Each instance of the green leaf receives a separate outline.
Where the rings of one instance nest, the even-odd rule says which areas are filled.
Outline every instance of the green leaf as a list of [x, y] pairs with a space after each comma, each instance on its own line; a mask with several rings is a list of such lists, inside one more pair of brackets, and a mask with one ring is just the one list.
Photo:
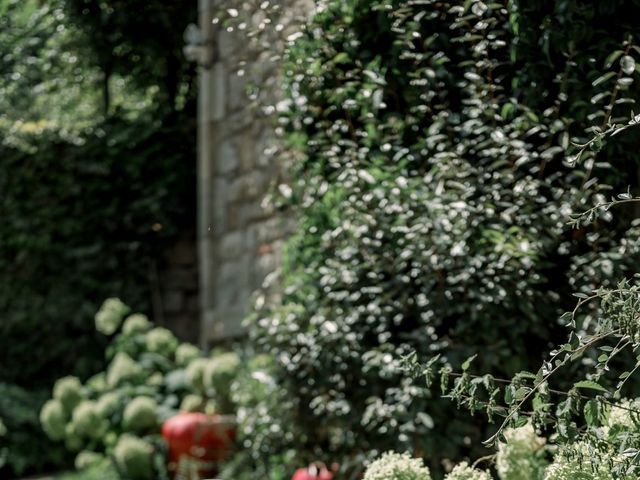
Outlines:
[[578, 382], [573, 385], [573, 388], [584, 389], [589, 389], [598, 391], [606, 393], [608, 393], [607, 389], [596, 382], [591, 380], [584, 380]]
[[531, 390], [525, 387], [521, 387], [515, 391], [515, 399], [517, 400], [521, 400], [526, 397], [527, 393]]
[[617, 50], [613, 52], [606, 58], [605, 63], [605, 68], [611, 68], [616, 60], [621, 57], [624, 52], [621, 50]]
[[587, 401], [584, 407], [584, 416], [585, 420], [589, 426], [597, 426], [599, 422], [600, 412], [601, 411], [600, 404], [597, 400], [593, 399]]
[[592, 86], [596, 86], [604, 82], [605, 82], [615, 76], [617, 74], [614, 72], [607, 72], [606, 74], [602, 75], [592, 82]]
[[465, 360], [461, 366], [462, 371], [465, 372], [468, 370], [472, 362], [477, 356], [477, 354], [475, 354]]

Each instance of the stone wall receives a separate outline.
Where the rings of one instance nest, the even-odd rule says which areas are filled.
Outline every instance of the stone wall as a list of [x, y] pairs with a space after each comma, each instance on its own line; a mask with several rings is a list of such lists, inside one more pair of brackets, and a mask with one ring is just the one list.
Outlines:
[[194, 231], [184, 233], [178, 240], [165, 254], [163, 263], [159, 266], [155, 281], [156, 287], [153, 296], [153, 316], [155, 322], [170, 329], [180, 338], [194, 343], [198, 342], [199, 326], [198, 264], [196, 250], [196, 235]]
[[[197, 55], [200, 66], [200, 85], [198, 159], [198, 250], [200, 273], [200, 341], [205, 345], [242, 335], [241, 322], [248, 310], [252, 294], [261, 284], [267, 274], [275, 270], [280, 262], [280, 249], [290, 224], [262, 202], [268, 191], [281, 181], [281, 168], [269, 148], [273, 128], [251, 104], [245, 90], [248, 81], [270, 88], [277, 82], [274, 64], [257, 55], [244, 67], [246, 74], [240, 77], [237, 73], [247, 55], [247, 36], [241, 32], [227, 32], [221, 24], [215, 25], [213, 20], [219, 12], [228, 10], [235, 3], [230, 1], [200, 0], [200, 50]], [[288, 12], [292, 19], [298, 10], [292, 8]]]

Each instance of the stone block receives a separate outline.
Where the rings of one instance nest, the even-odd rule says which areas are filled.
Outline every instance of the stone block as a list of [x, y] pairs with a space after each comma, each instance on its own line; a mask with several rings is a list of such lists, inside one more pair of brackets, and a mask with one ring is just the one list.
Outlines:
[[227, 75], [225, 66], [222, 62], [218, 62], [212, 67], [211, 79], [212, 85], [207, 88], [211, 88], [211, 94], [208, 96], [211, 103], [209, 108], [211, 121], [216, 122], [222, 121], [226, 115], [226, 79]]
[[240, 257], [246, 248], [246, 232], [240, 231], [235, 231], [223, 235], [220, 241], [218, 257], [225, 261], [235, 258]]
[[268, 243], [281, 237], [283, 233], [283, 219], [276, 217], [256, 224], [257, 240], [259, 244]]
[[213, 237], [217, 237], [227, 230], [228, 216], [227, 200], [228, 194], [228, 182], [222, 178], [216, 178], [212, 183], [212, 193], [210, 203], [211, 216], [210, 223], [208, 227], [208, 233]]
[[163, 299], [163, 303], [164, 309], [166, 313], [171, 314], [176, 313], [182, 311], [184, 304], [184, 297], [182, 292], [173, 290], [170, 290], [164, 294]]
[[227, 108], [228, 112], [233, 112], [247, 108], [250, 102], [247, 94], [248, 78], [246, 75], [239, 75], [237, 69], [231, 68], [227, 79], [228, 83]]
[[178, 241], [169, 252], [167, 256], [167, 261], [170, 265], [183, 266], [195, 265], [197, 257], [195, 239], [191, 237], [187, 238], [180, 238]]
[[162, 283], [166, 290], [196, 291], [198, 287], [198, 280], [197, 271], [195, 267], [189, 268], [172, 268], [167, 270], [162, 273]]
[[252, 201], [252, 203], [260, 203], [256, 200], [263, 195], [268, 185], [266, 173], [260, 170], [253, 170], [235, 178], [229, 183], [227, 201], [236, 203]]
[[240, 164], [237, 150], [231, 140], [224, 140], [220, 145], [217, 154], [216, 164], [217, 164], [216, 172], [220, 174], [229, 174], [238, 168]]

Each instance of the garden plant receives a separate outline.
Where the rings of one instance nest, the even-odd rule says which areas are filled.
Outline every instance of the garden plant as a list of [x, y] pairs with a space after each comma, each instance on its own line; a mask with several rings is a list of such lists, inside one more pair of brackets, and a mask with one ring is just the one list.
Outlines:
[[[134, 480], [169, 478], [167, 471], [167, 445], [161, 435], [161, 425], [181, 412], [200, 412], [213, 422], [217, 414], [234, 414], [235, 408], [230, 399], [231, 385], [241, 369], [240, 359], [235, 353], [216, 351], [206, 357], [199, 348], [189, 343], [182, 343], [166, 328], [155, 326], [142, 313], [129, 314], [129, 308], [118, 299], [112, 298], [105, 301], [95, 316], [96, 330], [112, 339], [105, 355], [108, 361], [107, 369], [91, 377], [83, 385], [77, 377], [69, 376], [59, 379], [54, 385], [52, 398], [45, 403], [40, 414], [42, 427], [51, 440], [63, 442], [67, 450], [75, 454], [75, 467], [79, 470], [110, 464], [121, 479]], [[168, 465], [173, 472], [176, 466]]]

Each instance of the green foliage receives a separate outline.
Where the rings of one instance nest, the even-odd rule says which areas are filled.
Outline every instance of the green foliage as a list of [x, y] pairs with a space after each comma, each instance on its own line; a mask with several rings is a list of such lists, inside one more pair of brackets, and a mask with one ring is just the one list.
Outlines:
[[[153, 272], [167, 246], [171, 245], [180, 231], [195, 225], [193, 192], [195, 147], [194, 69], [181, 55], [183, 28], [196, 17], [196, 5], [180, 5], [180, 12], [163, 1], [146, 1], [143, 9], [128, 2], [117, 5], [116, 21], [94, 31], [94, 17], [85, 16], [79, 1], [0, 0], [0, 156], [0, 188], [2, 195], [0, 237], [0, 280], [4, 287], [0, 295], [0, 379], [32, 390], [36, 384], [48, 389], [54, 379], [69, 372], [84, 379], [100, 367], [100, 358], [92, 352], [100, 352], [105, 342], [92, 330], [91, 319], [101, 300], [112, 295], [127, 295], [127, 300], [149, 311], [152, 288], [156, 288]], [[39, 454], [29, 454], [34, 469], [42, 468], [47, 461], [56, 462], [57, 450], [39, 434], [23, 447], [10, 442], [9, 476], [23, 475], [26, 445]], [[154, 26], [171, 18], [171, 32], [139, 23], [141, 13], [152, 11]], [[118, 39], [111, 53], [98, 45], [105, 37]], [[105, 68], [104, 57], [119, 57], [110, 72]], [[36, 419], [40, 404], [24, 403], [34, 407], [31, 417]], [[144, 56], [138, 47], [144, 43]], [[100, 7], [112, 8], [102, 1]]]
[[[49, 444], [40, 424], [38, 413], [45, 403], [47, 397], [46, 392], [38, 390], [29, 391], [0, 381], [0, 478], [12, 478], [16, 475], [25, 475], [38, 470], [59, 468], [62, 463], [63, 455], [63, 449], [55, 445]], [[64, 422], [60, 428], [60, 421], [66, 421], [65, 412], [58, 402], [52, 410], [48, 407], [52, 415], [50, 425], [54, 431], [58, 432], [61, 427], [64, 431]], [[43, 454], [43, 448], [47, 448], [46, 454]]]
[[[81, 146], [63, 140], [55, 133], [23, 137], [29, 143], [20, 147], [0, 145], [3, 160], [0, 178], [3, 200], [0, 212], [3, 218], [0, 234], [4, 240], [0, 246], [0, 269], [4, 284], [11, 285], [0, 294], [0, 308], [4, 320], [0, 328], [0, 376], [16, 383], [50, 382], [50, 376], [74, 370], [85, 376], [97, 363], [88, 353], [99, 349], [103, 342], [94, 332], [89, 321], [98, 304], [97, 298], [103, 298], [118, 292], [126, 293], [129, 301], [148, 306], [153, 286], [149, 279], [149, 273], [160, 257], [162, 251], [184, 224], [188, 205], [168, 198], [189, 198], [192, 171], [176, 168], [191, 152], [188, 129], [151, 122], [135, 124], [114, 120], [85, 137]], [[9, 367], [13, 362], [23, 365], [19, 372]], [[109, 138], [110, 146], [106, 149], [105, 140]]]
[[411, 458], [409, 454], [401, 454], [393, 452], [386, 452], [380, 458], [376, 460], [366, 469], [363, 479], [366, 480], [430, 480], [431, 476], [428, 468], [424, 466], [422, 459]]
[[[64, 12], [68, 15], [73, 25], [84, 32], [84, 37], [94, 55], [91, 60], [101, 71], [107, 82], [112, 75], [127, 76], [141, 89], [152, 88], [156, 91], [154, 101], [168, 106], [173, 109], [178, 108], [185, 100], [185, 95], [194, 80], [194, 66], [185, 62], [182, 50], [184, 29], [191, 22], [196, 22], [196, 5], [186, 5], [182, 0], [67, 0], [62, 3]], [[105, 99], [108, 108], [109, 100]]]
[[[569, 216], [603, 200], [607, 190], [623, 191], [637, 174], [637, 134], [624, 135], [615, 143], [602, 141], [576, 156], [571, 143], [584, 144], [593, 136], [594, 119], [604, 132], [611, 123], [628, 123], [637, 92], [627, 56], [638, 57], [627, 36], [637, 31], [629, 19], [640, 12], [635, 3], [551, 2], [467, 3], [395, 0], [365, 1], [326, 1], [311, 22], [289, 42], [285, 64], [287, 98], [276, 106], [285, 150], [293, 151], [291, 207], [299, 219], [299, 233], [288, 244], [283, 272], [284, 294], [281, 302], [259, 309], [249, 327], [256, 350], [270, 354], [277, 364], [272, 374], [288, 407], [265, 400], [258, 404], [271, 418], [247, 418], [245, 443], [255, 452], [254, 461], [265, 462], [264, 451], [284, 456], [293, 451], [296, 463], [320, 459], [338, 460], [346, 473], [379, 450], [422, 451], [436, 471], [440, 459], [482, 454], [481, 440], [489, 435], [489, 426], [451, 411], [432, 386], [428, 390], [413, 382], [399, 359], [413, 351], [422, 362], [442, 352], [436, 366], [458, 365], [477, 352], [473, 368], [503, 377], [538, 366], [535, 357], [565, 336], [563, 324], [555, 320], [568, 308], [571, 292], [615, 285], [616, 279], [634, 270], [638, 262], [637, 235], [627, 216], [602, 215], [592, 230], [573, 231], [567, 223]], [[481, 390], [483, 381], [456, 377], [453, 384]], [[600, 312], [597, 307], [583, 314], [578, 321], [585, 324]], [[272, 436], [257, 427], [268, 420], [275, 426]], [[607, 56], [622, 48], [623, 55], [607, 64]]]

